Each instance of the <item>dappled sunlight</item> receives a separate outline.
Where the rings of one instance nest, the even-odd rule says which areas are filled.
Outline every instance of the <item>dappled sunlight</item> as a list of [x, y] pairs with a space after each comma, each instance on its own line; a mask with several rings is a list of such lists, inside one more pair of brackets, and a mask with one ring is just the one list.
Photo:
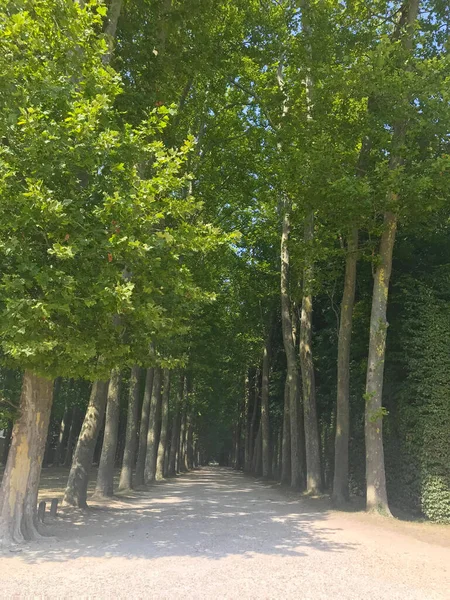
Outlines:
[[327, 520], [326, 512], [314, 512], [303, 506], [301, 498], [295, 502], [284, 498], [280, 492], [255, 481], [249, 482], [243, 475], [227, 469], [210, 468], [200, 470], [125, 496], [117, 496], [108, 501], [95, 502], [85, 511], [67, 508], [61, 508], [58, 519], [47, 522], [46, 531], [57, 537], [57, 541], [45, 541], [38, 545], [28, 544], [16, 559], [27, 563], [56, 562], [60, 563], [85, 557], [99, 558], [152, 559], [174, 556], [202, 556], [211, 560], [219, 560], [227, 556], [242, 555], [249, 557], [258, 555], [305, 556], [309, 551], [336, 552], [355, 549], [355, 545], [333, 541], [334, 530], [318, 528], [316, 523]]

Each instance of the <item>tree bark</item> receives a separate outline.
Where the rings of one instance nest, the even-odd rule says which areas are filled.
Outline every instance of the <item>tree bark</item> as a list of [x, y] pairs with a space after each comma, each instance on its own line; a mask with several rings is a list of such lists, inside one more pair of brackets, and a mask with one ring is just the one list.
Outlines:
[[349, 377], [352, 322], [356, 283], [358, 239], [358, 228], [353, 228], [348, 239], [343, 294], [341, 304], [338, 344], [337, 373], [337, 404], [335, 442], [334, 469], [332, 500], [336, 506], [341, 506], [347, 502], [349, 497], [348, 480], [348, 454], [349, 432]]
[[109, 382], [106, 413], [105, 428], [102, 450], [96, 483], [95, 494], [97, 498], [109, 497], [113, 496], [114, 486], [113, 482], [114, 476], [115, 457], [117, 445], [120, 407], [120, 392], [121, 372], [117, 367], [111, 371], [111, 378]]
[[[321, 491], [321, 475], [320, 444], [317, 417], [314, 367], [312, 353], [312, 317], [313, 307], [310, 287], [312, 279], [312, 264], [309, 260], [304, 272], [304, 288], [302, 302], [300, 333], [300, 358], [303, 392], [304, 422], [307, 475], [306, 479], [307, 493], [315, 494]], [[314, 234], [314, 216], [312, 211], [305, 222], [305, 242], [311, 242]]]
[[122, 0], [111, 0], [109, 6], [106, 25], [104, 31], [108, 47], [108, 51], [103, 57], [103, 64], [109, 64], [111, 60], [113, 52], [117, 26], [120, 15], [122, 4]]
[[280, 479], [282, 484], [289, 485], [291, 478], [291, 455], [290, 432], [290, 397], [288, 375], [286, 375], [286, 378], [284, 390], [284, 406], [283, 415], [282, 438], [281, 474]]
[[131, 371], [129, 386], [129, 395], [127, 415], [126, 435], [124, 452], [120, 477], [119, 484], [119, 490], [127, 490], [132, 489], [132, 475], [135, 459], [137, 440], [137, 431], [139, 403], [140, 377], [141, 370], [139, 366], [135, 365]]
[[368, 363], [366, 382], [365, 404], [366, 479], [367, 489], [366, 504], [367, 510], [379, 512], [390, 516], [387, 497], [382, 430], [382, 397], [387, 325], [386, 315], [389, 284], [392, 266], [392, 257], [398, 218], [392, 213], [386, 213], [384, 221], [385, 228], [381, 238], [379, 255], [380, 261], [375, 273], [370, 324], [370, 333]]
[[163, 390], [161, 408], [161, 425], [158, 448], [156, 470], [155, 476], [156, 480], [162, 480], [167, 474], [164, 468], [168, 437], [168, 426], [169, 406], [170, 384], [170, 373], [169, 369], [164, 369], [164, 375]]
[[270, 449], [270, 433], [269, 400], [269, 379], [270, 365], [271, 343], [271, 333], [267, 337], [263, 352], [262, 374], [261, 391], [261, 432], [262, 454], [262, 476], [265, 478], [270, 478], [271, 474]]
[[81, 508], [87, 508], [87, 492], [89, 476], [98, 436], [101, 427], [107, 400], [108, 382], [96, 381], [92, 385], [89, 403], [73, 457], [72, 464], [63, 500], [63, 504]]
[[[382, 400], [387, 329], [387, 306], [394, 246], [397, 227], [397, 215], [391, 211], [387, 211], [384, 216], [384, 229], [380, 240], [379, 261], [375, 271], [370, 324], [368, 363], [366, 380], [365, 407], [366, 478], [366, 507], [368, 511], [377, 512], [391, 517], [387, 496], [382, 427]], [[419, 10], [419, 0], [406, 0], [402, 8], [395, 38], [401, 38], [403, 47], [407, 50], [412, 50], [414, 26]], [[405, 140], [407, 123], [404, 121], [394, 122], [392, 144], [389, 168], [393, 172], [403, 165], [402, 148]], [[393, 191], [389, 193], [389, 204], [395, 205], [397, 198]], [[409, 69], [406, 63], [402, 68]]]
[[176, 465], [177, 451], [179, 447], [181, 412], [182, 401], [184, 392], [184, 387], [185, 379], [184, 374], [181, 374], [180, 379], [179, 388], [176, 400], [176, 404], [174, 414], [172, 427], [169, 457], [168, 475], [172, 477], [176, 475]]
[[160, 418], [162, 395], [161, 397], [162, 379], [162, 375], [161, 368], [157, 367], [155, 369], [152, 394], [151, 399], [147, 440], [147, 451], [144, 475], [145, 484], [149, 484], [155, 480], [158, 444], [159, 440]]
[[150, 406], [153, 387], [154, 374], [155, 368], [147, 368], [146, 373], [145, 388], [142, 407], [139, 434], [138, 454], [136, 463], [135, 482], [135, 486], [140, 486], [144, 485], [144, 479], [145, 465], [147, 450], [147, 441], [149, 422]]
[[287, 362], [287, 385], [289, 392], [289, 419], [290, 427], [291, 467], [290, 486], [295, 489], [300, 489], [302, 485], [301, 448], [298, 421], [299, 406], [297, 390], [298, 380], [298, 368], [293, 335], [293, 321], [291, 313], [291, 304], [289, 294], [289, 279], [290, 257], [288, 244], [290, 232], [290, 219], [288, 207], [283, 206], [282, 220], [280, 286], [281, 290], [281, 310], [283, 341]]
[[37, 527], [37, 499], [39, 482], [48, 429], [53, 398], [53, 381], [42, 377], [28, 370], [24, 372], [20, 404], [20, 415], [13, 425], [12, 441], [2, 482], [0, 497], [0, 546], [8, 546], [12, 544], [35, 539], [40, 537]]

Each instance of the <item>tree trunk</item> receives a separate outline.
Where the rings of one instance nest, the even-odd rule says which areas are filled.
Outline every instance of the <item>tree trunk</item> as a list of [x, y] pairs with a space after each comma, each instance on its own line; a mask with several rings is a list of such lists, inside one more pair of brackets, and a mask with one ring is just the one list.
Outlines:
[[343, 294], [341, 304], [338, 344], [337, 373], [337, 403], [333, 486], [332, 499], [335, 505], [340, 506], [346, 503], [349, 495], [348, 484], [348, 454], [349, 432], [349, 373], [353, 310], [355, 294], [357, 266], [358, 231], [355, 227], [351, 233], [348, 240]]
[[162, 396], [161, 397], [162, 379], [162, 375], [161, 368], [157, 367], [154, 374], [153, 389], [151, 399], [147, 440], [147, 451], [144, 475], [145, 484], [149, 484], [155, 480], [157, 455], [159, 438], [160, 417]]
[[[368, 511], [378, 512], [387, 516], [391, 516], [388, 504], [386, 485], [382, 428], [382, 400], [387, 326], [387, 306], [394, 246], [397, 227], [397, 214], [388, 210], [384, 216], [384, 229], [380, 241], [379, 260], [375, 271], [371, 313], [368, 361], [365, 400], [366, 486], [366, 507]], [[413, 42], [414, 26], [419, 10], [419, 0], [406, 0], [402, 9], [394, 38], [401, 38], [404, 49], [411, 51]], [[406, 134], [407, 123], [403, 120], [394, 123], [389, 169], [394, 172], [403, 165], [404, 159], [402, 155]], [[397, 197], [392, 190], [389, 194], [389, 205], [396, 205]], [[409, 69], [409, 64], [405, 62], [403, 69]], [[409, 98], [404, 102], [410, 102]]]
[[[315, 494], [321, 491], [321, 475], [320, 444], [317, 417], [314, 367], [312, 353], [312, 314], [313, 310], [312, 295], [310, 288], [313, 268], [310, 260], [304, 271], [304, 287], [302, 305], [300, 332], [300, 358], [303, 392], [304, 422], [307, 475], [306, 481], [308, 493]], [[311, 242], [314, 234], [314, 216], [312, 211], [305, 222], [305, 242]]]
[[161, 425], [158, 448], [156, 470], [155, 476], [156, 480], [163, 480], [166, 474], [164, 468], [168, 437], [168, 426], [169, 406], [170, 384], [170, 373], [169, 369], [164, 369], [164, 378], [162, 399], [161, 408]]
[[140, 379], [140, 366], [134, 365], [131, 371], [129, 386], [129, 395], [127, 415], [126, 435], [124, 452], [119, 484], [119, 490], [128, 490], [132, 488], [132, 472], [134, 467], [137, 441], [137, 430], [139, 401]]
[[178, 454], [178, 472], [186, 472], [186, 462], [185, 451], [186, 435], [187, 413], [187, 400], [186, 400], [181, 414], [180, 435]]
[[57, 445], [55, 450], [55, 454], [53, 464], [56, 466], [60, 466], [62, 462], [62, 456], [64, 449], [67, 445], [67, 442], [71, 424], [73, 409], [69, 406], [66, 400], [65, 407], [63, 417], [61, 421], [60, 428]]
[[192, 414], [190, 411], [187, 416], [187, 422], [186, 445], [186, 462], [187, 470], [192, 470], [194, 461], [193, 454], [194, 451], [193, 446], [193, 423]]
[[139, 434], [138, 454], [136, 463], [135, 482], [135, 486], [140, 486], [144, 485], [144, 479], [145, 465], [147, 450], [147, 441], [149, 421], [150, 408], [153, 386], [154, 373], [155, 369], [153, 368], [147, 368], [146, 373], [145, 388], [142, 407]]
[[103, 57], [103, 64], [109, 64], [111, 60], [113, 52], [114, 41], [115, 39], [117, 26], [120, 15], [122, 4], [122, 0], [111, 0], [109, 6], [106, 25], [104, 31], [108, 47], [108, 51]]
[[254, 476], [260, 476], [262, 472], [262, 432], [261, 423], [260, 421], [254, 445], [253, 459], [253, 463], [252, 468]]
[[284, 390], [284, 402], [282, 434], [282, 447], [281, 451], [282, 455], [281, 460], [281, 478], [280, 476], [281, 483], [286, 485], [290, 484], [291, 476], [291, 455], [290, 432], [290, 397], [288, 375], [286, 375], [286, 378]]
[[12, 434], [13, 426], [13, 422], [11, 419], [8, 423], [6, 430], [6, 435], [5, 435], [3, 451], [2, 462], [6, 466], [10, 446]]
[[290, 232], [290, 218], [288, 209], [284, 205], [282, 217], [280, 285], [281, 289], [281, 309], [283, 341], [287, 362], [287, 387], [289, 391], [289, 421], [290, 425], [291, 469], [290, 483], [292, 488], [299, 489], [302, 483], [301, 452], [300, 439], [298, 425], [298, 414], [299, 410], [297, 389], [298, 381], [298, 368], [293, 335], [293, 323], [289, 293], [289, 275], [290, 259], [288, 243]]
[[255, 431], [257, 419], [257, 415], [259, 406], [259, 369], [256, 369], [255, 374], [254, 380], [255, 384], [254, 391], [254, 399], [249, 431], [249, 457], [248, 472], [252, 472], [253, 468], [254, 445], [255, 441]]
[[261, 432], [262, 454], [262, 476], [265, 478], [270, 478], [271, 474], [270, 451], [270, 433], [269, 410], [269, 380], [270, 364], [271, 342], [271, 336], [269, 332], [265, 345], [263, 353], [262, 373], [261, 392]]
[[386, 318], [388, 293], [392, 264], [392, 257], [397, 224], [396, 216], [391, 213], [386, 213], [384, 221], [385, 227], [381, 239], [379, 256], [380, 260], [375, 273], [370, 324], [370, 335], [365, 400], [365, 423], [367, 506], [367, 510], [379, 512], [390, 516], [387, 497], [382, 430], [382, 398], [386, 337], [388, 324]]
[[111, 377], [108, 388], [107, 406], [106, 410], [105, 429], [102, 450], [98, 472], [95, 493], [96, 498], [110, 497], [113, 495], [114, 487], [113, 481], [114, 477], [114, 471], [118, 434], [120, 406], [120, 390], [121, 374], [120, 370], [116, 368], [111, 371]]
[[67, 467], [72, 464], [73, 453], [77, 435], [78, 431], [80, 416], [80, 409], [76, 404], [72, 409], [70, 424], [67, 440], [65, 456], [64, 462], [64, 466]]
[[0, 546], [6, 546], [26, 540], [32, 540], [40, 537], [37, 528], [37, 517], [36, 513], [39, 482], [53, 398], [53, 381], [37, 375], [28, 370], [24, 372], [20, 404], [20, 415], [13, 425], [12, 441], [2, 482], [0, 497]]
[[87, 491], [90, 471], [94, 455], [97, 440], [102, 424], [107, 400], [108, 382], [96, 381], [92, 385], [89, 403], [73, 457], [72, 464], [63, 500], [63, 504], [83, 508], [87, 508]]
[[254, 393], [255, 385], [252, 370], [249, 369], [247, 376], [248, 385], [247, 386], [247, 394], [245, 400], [244, 422], [245, 428], [244, 453], [244, 472], [249, 472], [251, 464], [250, 431], [253, 408]]
[[176, 464], [177, 452], [179, 445], [181, 413], [181, 409], [184, 391], [184, 385], [185, 379], [184, 374], [181, 374], [180, 379], [179, 389], [177, 397], [172, 427], [169, 458], [168, 475], [172, 477], [176, 475]]

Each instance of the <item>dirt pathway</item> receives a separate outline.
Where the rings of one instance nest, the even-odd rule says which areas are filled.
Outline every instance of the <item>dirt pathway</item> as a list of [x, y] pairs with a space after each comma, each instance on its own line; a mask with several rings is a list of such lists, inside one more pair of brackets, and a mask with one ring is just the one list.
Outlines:
[[26, 545], [20, 553], [0, 554], [0, 598], [150, 598], [185, 599], [244, 598], [349, 599], [428, 600], [450, 598], [450, 531], [437, 544], [432, 535], [420, 540], [413, 526], [386, 525], [368, 517], [318, 511], [304, 501], [287, 497], [276, 490], [229, 470], [207, 468], [153, 487], [150, 492], [135, 493], [132, 497], [117, 499], [107, 507], [97, 506], [88, 513], [72, 511], [65, 513], [49, 527], [58, 540]]

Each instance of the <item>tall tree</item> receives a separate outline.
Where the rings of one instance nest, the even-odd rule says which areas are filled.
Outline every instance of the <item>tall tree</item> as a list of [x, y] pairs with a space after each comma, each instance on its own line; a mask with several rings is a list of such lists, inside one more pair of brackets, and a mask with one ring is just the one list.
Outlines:
[[[387, 496], [382, 427], [382, 400], [387, 324], [386, 315], [394, 245], [398, 218], [396, 210], [397, 192], [392, 189], [388, 191], [390, 208], [384, 214], [384, 224], [380, 242], [378, 263], [375, 270], [370, 323], [370, 334], [365, 399], [366, 403], [365, 418], [366, 464], [366, 478], [367, 484], [366, 505], [368, 510], [390, 515]], [[397, 31], [403, 46], [407, 52], [403, 59], [403, 69], [407, 68], [408, 53], [412, 50], [414, 30], [419, 8], [419, 0], [407, 0], [402, 7]], [[401, 118], [393, 124], [391, 152], [389, 163], [389, 170], [394, 173], [401, 169], [404, 162], [403, 154], [407, 123]]]

